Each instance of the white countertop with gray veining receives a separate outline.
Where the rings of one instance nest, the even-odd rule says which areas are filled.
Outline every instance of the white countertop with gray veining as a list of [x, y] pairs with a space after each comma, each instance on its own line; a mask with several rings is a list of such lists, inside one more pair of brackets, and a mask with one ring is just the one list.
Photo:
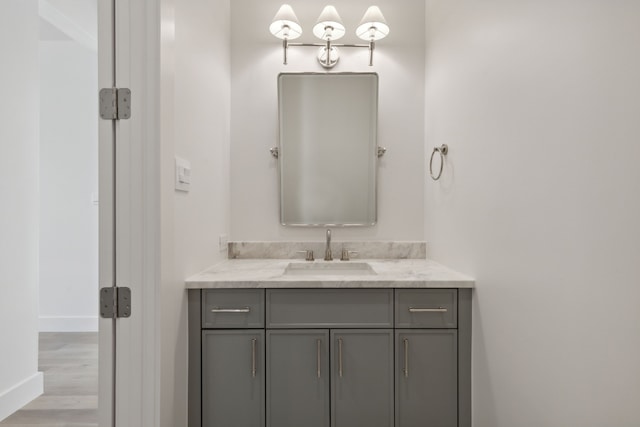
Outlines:
[[[360, 259], [344, 262], [337, 260], [328, 262], [319, 260], [308, 262], [303, 260], [281, 259], [230, 259], [219, 263], [198, 274], [186, 279], [186, 288], [191, 289], [234, 288], [408, 288], [473, 288], [475, 283], [474, 279], [450, 269], [434, 261], [426, 259]], [[292, 269], [291, 264], [295, 264], [294, 270], [322, 268], [322, 264], [329, 264], [329, 268], [350, 268], [341, 266], [349, 263], [366, 264], [370, 267], [365, 275], [355, 271], [345, 271], [346, 274], [321, 272], [317, 274], [311, 271], [306, 271], [302, 274], [286, 274], [287, 268]]]

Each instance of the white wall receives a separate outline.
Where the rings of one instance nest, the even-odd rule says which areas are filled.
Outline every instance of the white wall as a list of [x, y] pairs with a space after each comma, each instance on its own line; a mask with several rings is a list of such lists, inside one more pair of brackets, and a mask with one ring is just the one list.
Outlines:
[[[315, 60], [316, 48], [289, 48], [289, 66], [283, 66], [281, 42], [269, 33], [268, 28], [282, 0], [232, 0], [231, 8], [231, 239], [236, 240], [288, 240], [323, 239], [322, 230], [280, 226], [277, 161], [270, 156], [268, 149], [277, 145], [277, 75], [281, 72], [309, 71], [320, 72], [324, 70]], [[373, 71], [379, 73], [379, 145], [389, 148], [386, 156], [380, 161], [379, 174], [378, 224], [373, 227], [334, 230], [336, 239], [423, 240], [424, 161], [423, 129], [424, 107], [424, 2], [420, 0], [385, 0], [377, 2], [391, 27], [390, 36], [378, 42], [373, 67], [368, 67], [368, 51], [364, 49], [343, 49], [340, 61], [332, 71]], [[356, 43], [363, 42], [355, 36], [355, 29], [371, 1], [367, 0], [351, 0], [334, 2], [347, 28], [347, 35], [337, 42]], [[303, 36], [295, 42], [317, 42], [311, 30], [326, 2], [319, 0], [291, 1], [303, 29]]]
[[0, 420], [30, 401], [42, 392], [42, 374], [37, 372], [38, 344], [38, 53], [38, 25], [37, 2], [33, 0], [5, 0], [0, 5], [0, 51], [5, 59], [0, 70], [0, 79], [3, 83], [2, 98], [0, 106], [0, 198], [2, 202], [0, 212], [0, 344]]
[[98, 180], [97, 167], [98, 136], [96, 107], [97, 81], [97, 52], [74, 41], [44, 41], [40, 43], [40, 302], [40, 331], [97, 331], [98, 281], [98, 207], [92, 199], [97, 197]]
[[97, 0], [39, 0], [39, 12], [41, 17], [45, 22], [54, 27], [65, 35], [93, 51], [97, 50]]
[[426, 150], [445, 142], [451, 145], [444, 178], [437, 184], [426, 178], [425, 227], [432, 257], [478, 278], [473, 309], [473, 418], [475, 427], [631, 427], [640, 425], [640, 309], [640, 224], [640, 167], [640, 79], [640, 2], [578, 1], [466, 1], [428, 0], [426, 11], [428, 35], [426, 66]]
[[[162, 257], [161, 320], [161, 425], [170, 427], [187, 425], [187, 310], [184, 280], [227, 256], [218, 250], [218, 235], [229, 233], [229, 194], [230, 70], [229, 38], [230, 0], [163, 0], [162, 13]], [[190, 161], [192, 172], [190, 193], [175, 192], [174, 187], [174, 155]]]

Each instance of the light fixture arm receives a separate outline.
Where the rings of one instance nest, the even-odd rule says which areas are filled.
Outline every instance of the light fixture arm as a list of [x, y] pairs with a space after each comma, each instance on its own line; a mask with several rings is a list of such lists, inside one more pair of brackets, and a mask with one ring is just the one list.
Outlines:
[[[284, 65], [287, 65], [288, 48], [293, 47], [320, 47], [325, 48], [330, 53], [332, 48], [342, 47], [347, 48], [365, 48], [369, 50], [369, 66], [373, 66], [373, 52], [375, 49], [375, 42], [371, 41], [367, 44], [352, 44], [332, 43], [329, 39], [324, 43], [306, 43], [288, 42], [288, 40], [284, 39], [283, 44]], [[321, 62], [321, 65], [326, 68], [330, 68], [336, 63], [332, 63], [328, 54], [324, 61]]]
[[286, 38], [284, 39], [283, 40], [283, 64], [286, 65], [288, 64], [288, 59], [287, 55], [288, 53], [288, 49], [289, 43], [287, 38]]
[[326, 51], [327, 53], [325, 62], [324, 67], [328, 68], [332, 67], [331, 62], [331, 41], [329, 37], [326, 42]]

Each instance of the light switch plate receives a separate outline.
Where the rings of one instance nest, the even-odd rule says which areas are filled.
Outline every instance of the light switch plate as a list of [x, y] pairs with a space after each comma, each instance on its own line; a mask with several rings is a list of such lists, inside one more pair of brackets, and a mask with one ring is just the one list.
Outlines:
[[175, 190], [187, 192], [190, 190], [191, 176], [191, 168], [190, 163], [186, 160], [175, 156]]

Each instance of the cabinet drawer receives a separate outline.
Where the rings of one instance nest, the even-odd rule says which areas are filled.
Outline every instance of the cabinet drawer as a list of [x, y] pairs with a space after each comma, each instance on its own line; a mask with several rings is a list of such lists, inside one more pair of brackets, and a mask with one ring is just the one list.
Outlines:
[[457, 328], [457, 289], [395, 289], [395, 328]]
[[374, 328], [393, 327], [393, 294], [391, 289], [269, 289], [266, 294], [266, 308], [267, 328], [351, 328], [355, 327], [368, 328]]
[[264, 328], [264, 290], [260, 289], [211, 289], [213, 290], [202, 290], [202, 328]]

